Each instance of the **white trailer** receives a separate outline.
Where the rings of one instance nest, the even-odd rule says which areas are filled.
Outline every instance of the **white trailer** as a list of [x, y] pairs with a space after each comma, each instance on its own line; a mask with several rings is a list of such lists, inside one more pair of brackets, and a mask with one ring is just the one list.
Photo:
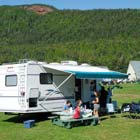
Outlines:
[[[68, 81], [65, 81], [70, 74], [64, 72], [60, 72], [56, 70], [51, 70], [43, 67], [42, 64], [36, 63], [38, 62], [34, 62], [28, 61], [30, 62], [18, 64], [8, 64], [0, 66], [0, 111], [3, 112], [16, 112], [21, 113], [42, 112], [46, 112], [62, 110], [62, 108], [66, 99], [73, 99], [74, 101], [74, 86], [75, 86], [73, 82], [75, 76], [71, 76]], [[61, 87], [62, 82], [64, 82], [65, 82], [65, 87], [64, 89], [62, 85]]]
[[104, 69], [87, 65], [79, 65], [75, 62], [71, 61], [65, 61], [59, 64], [55, 63], [47, 64], [44, 62], [27, 61], [22, 63], [14, 64], [5, 64], [0, 66], [0, 112], [8, 112], [27, 113], [44, 112], [61, 111], [66, 100], [70, 100], [74, 104], [75, 100], [81, 98], [85, 102], [90, 102], [90, 81], [94, 79], [98, 81], [102, 78], [125, 78], [128, 76], [122, 73], [111, 71]]

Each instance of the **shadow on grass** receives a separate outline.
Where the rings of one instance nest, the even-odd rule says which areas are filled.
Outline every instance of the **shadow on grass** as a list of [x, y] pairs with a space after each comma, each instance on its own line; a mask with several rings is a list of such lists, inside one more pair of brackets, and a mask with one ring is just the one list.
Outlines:
[[[44, 121], [49, 120], [49, 116], [50, 117], [53, 115], [50, 113], [35, 113], [31, 114], [19, 114], [21, 115], [15, 114], [7, 114], [8, 117], [9, 118], [2, 121], [6, 122], [17, 123], [22, 123], [27, 120], [35, 120], [36, 123]], [[104, 116], [104, 115], [100, 117], [100, 121], [104, 121], [108, 119], [114, 118], [118, 117], [114, 114], [110, 114], [112, 115], [108, 115]]]
[[27, 120], [35, 120], [35, 122], [39, 122], [48, 120], [48, 117], [51, 116], [51, 113], [36, 113], [38, 114], [34, 113], [32, 114], [22, 114], [18, 115], [17, 113], [17, 115], [13, 114], [8, 114], [8, 116], [9, 118], [5, 120], [2, 121], [7, 122], [11, 122], [14, 123], [12, 122], [17, 123], [22, 123]]
[[114, 114], [110, 114], [112, 115], [102, 116], [100, 117], [100, 121], [104, 121], [108, 119], [114, 118], [118, 117]]

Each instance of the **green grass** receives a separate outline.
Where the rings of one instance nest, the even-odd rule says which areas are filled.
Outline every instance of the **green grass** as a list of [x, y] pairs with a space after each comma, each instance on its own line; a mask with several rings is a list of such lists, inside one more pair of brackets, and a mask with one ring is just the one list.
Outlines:
[[[50, 120], [46, 120], [38, 121], [36, 122], [36, 126], [30, 129], [27, 129], [23, 127], [23, 125], [22, 120], [18, 122], [18, 118], [14, 115], [5, 115], [2, 113], [0, 113], [0, 140], [139, 140], [140, 138], [140, 132], [139, 134], [140, 128], [140, 119], [135, 120], [122, 117], [121, 114], [117, 114], [115, 118], [110, 118], [106, 117], [106, 116], [102, 118], [101, 125], [93, 126], [83, 126], [77, 127], [70, 129], [63, 128], [53, 125], [52, 124]], [[115, 89], [114, 92], [113, 97], [116, 101], [116, 98], [119, 104], [125, 102], [138, 101], [140, 97], [140, 85], [136, 84], [124, 84], [122, 89]]]
[[113, 99], [118, 101], [118, 105], [121, 106], [123, 102], [124, 104], [126, 102], [130, 103], [129, 102], [131, 103], [132, 101], [137, 102], [140, 100], [140, 84], [136, 83], [134, 84], [125, 84], [121, 85], [122, 87], [122, 89], [116, 88], [114, 89], [113, 94]]

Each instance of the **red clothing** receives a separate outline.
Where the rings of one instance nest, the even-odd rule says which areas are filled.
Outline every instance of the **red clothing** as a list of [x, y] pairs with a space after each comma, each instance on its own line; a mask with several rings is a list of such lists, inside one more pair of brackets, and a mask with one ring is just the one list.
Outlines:
[[80, 118], [81, 117], [79, 107], [77, 107], [74, 112], [73, 118], [76, 119]]

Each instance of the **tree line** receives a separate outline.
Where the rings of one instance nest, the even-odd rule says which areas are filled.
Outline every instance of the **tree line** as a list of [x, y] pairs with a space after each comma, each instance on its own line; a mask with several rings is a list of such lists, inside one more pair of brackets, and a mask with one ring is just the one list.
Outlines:
[[84, 11], [78, 10], [60, 10], [54, 9], [53, 13], [49, 13], [44, 15], [38, 15], [32, 11], [28, 11], [19, 6], [12, 7], [8, 6], [1, 6], [0, 9], [0, 63], [10, 62], [17, 61], [22, 58], [29, 58], [37, 60], [50, 62], [54, 61], [58, 62], [62, 60], [74, 60], [80, 63], [89, 63], [93, 65], [103, 65], [107, 66], [111, 69], [126, 72], [127, 67], [130, 60], [140, 60], [140, 49], [139, 51], [140, 42], [139, 38], [140, 34], [140, 10], [130, 9], [107, 10], [103, 9], [95, 10], [88, 10]]

